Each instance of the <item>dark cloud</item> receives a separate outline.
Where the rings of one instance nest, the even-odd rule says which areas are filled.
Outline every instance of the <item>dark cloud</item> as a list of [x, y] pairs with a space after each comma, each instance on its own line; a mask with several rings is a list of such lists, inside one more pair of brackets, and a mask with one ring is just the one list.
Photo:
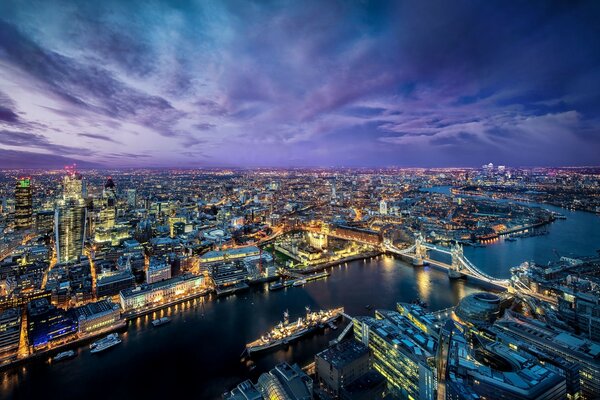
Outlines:
[[[28, 146], [23, 138], [4, 139], [4, 146], [10, 142], [63, 154], [76, 154], [94, 159], [110, 158], [115, 163], [121, 153], [124, 163], [143, 165], [194, 162], [198, 154], [187, 147], [202, 148], [203, 154], [225, 164], [324, 165], [427, 165], [434, 162], [447, 165], [481, 164], [493, 153], [501, 164], [522, 163], [525, 158], [537, 164], [596, 164], [600, 146], [600, 3], [591, 1], [534, 3], [518, 1], [494, 2], [448, 1], [406, 2], [343, 1], [219, 2], [90, 2], [78, 4], [60, 0], [36, 3], [7, 0], [0, 4], [0, 84], [0, 91], [0, 107], [0, 123], [14, 131], [31, 132]], [[59, 147], [50, 143], [70, 143], [65, 137], [96, 139], [94, 153], [76, 153], [77, 148]], [[112, 143], [139, 143], [139, 150], [114, 151]], [[533, 153], [514, 152], [517, 143]]]
[[12, 169], [13, 168], [17, 169], [28, 168], [59, 168], [76, 163], [79, 168], [92, 168], [103, 167], [103, 165], [98, 163], [93, 163], [77, 158], [64, 157], [59, 155], [35, 153], [33, 152], [9, 150], [0, 148], [0, 168]]
[[63, 155], [72, 155], [89, 156], [94, 154], [93, 150], [85, 148], [66, 146], [52, 143], [44, 136], [38, 134], [16, 131], [0, 130], [0, 145], [16, 146], [25, 148], [30, 147], [42, 149], [46, 150], [52, 153]]
[[17, 114], [15, 113], [11, 110], [7, 108], [0, 106], [0, 122], [4, 122], [12, 124], [18, 122], [19, 119]]
[[78, 136], [83, 137], [111, 142], [114, 143], [118, 144], [121, 143], [114, 139], [109, 136], [100, 134], [80, 133], [79, 132]]

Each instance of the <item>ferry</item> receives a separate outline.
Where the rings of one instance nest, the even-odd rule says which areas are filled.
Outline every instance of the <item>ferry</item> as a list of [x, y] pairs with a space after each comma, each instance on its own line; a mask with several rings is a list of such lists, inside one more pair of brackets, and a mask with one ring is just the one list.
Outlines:
[[293, 286], [296, 287], [302, 286], [307, 283], [307, 280], [305, 279], [301, 279], [294, 281]]
[[168, 323], [171, 322], [171, 319], [167, 317], [163, 317], [159, 319], [156, 319], [151, 322], [154, 327], [157, 327]]
[[278, 347], [282, 345], [286, 345], [295, 340], [315, 330], [321, 325], [325, 325], [334, 321], [340, 317], [344, 311], [343, 307], [333, 309], [325, 311], [311, 312], [310, 308], [306, 306], [306, 317], [300, 318], [295, 322], [289, 322], [289, 315], [287, 311], [284, 314], [284, 321], [281, 322], [268, 333], [260, 338], [246, 345], [246, 352], [250, 355], [254, 353]]
[[53, 362], [57, 362], [75, 357], [76, 355], [75, 351], [71, 350], [69, 350], [64, 352], [58, 353], [53, 359], [52, 358]]
[[95, 342], [90, 345], [91, 353], [97, 353], [108, 349], [122, 342], [117, 333], [114, 333], [107, 336], [106, 337]]

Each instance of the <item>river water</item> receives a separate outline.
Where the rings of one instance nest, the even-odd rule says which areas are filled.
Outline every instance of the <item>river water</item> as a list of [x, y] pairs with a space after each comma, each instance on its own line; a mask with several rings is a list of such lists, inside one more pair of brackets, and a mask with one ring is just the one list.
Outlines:
[[[568, 218], [564, 220], [557, 220], [548, 225], [548, 234], [546, 235], [518, 239], [514, 242], [506, 241], [502, 238], [483, 247], [464, 247], [464, 255], [483, 271], [493, 276], [501, 278], [509, 277], [511, 267], [516, 266], [525, 261], [533, 261], [543, 264], [556, 259], [560, 256], [584, 256], [597, 255], [597, 250], [600, 250], [600, 215], [579, 211], [572, 211], [550, 205], [533, 203], [520, 203], [533, 207], [541, 207], [562, 214]], [[450, 186], [441, 186], [423, 190], [439, 193], [450, 194]], [[509, 200], [495, 200], [501, 202], [509, 202]]]
[[[46, 360], [39, 360], [1, 374], [0, 398], [35, 399], [108, 399], [163, 399], [181, 397], [200, 399], [219, 398], [222, 392], [249, 378], [255, 381], [260, 374], [282, 361], [295, 362], [303, 365], [311, 361], [315, 353], [327, 347], [328, 342], [341, 332], [342, 326], [336, 331], [327, 330], [305, 338], [287, 348], [256, 357], [254, 369], [239, 360], [244, 344], [255, 339], [281, 320], [283, 311], [288, 310], [292, 318], [299, 316], [308, 304], [313, 310], [343, 306], [350, 315], [368, 315], [367, 304], [379, 308], [394, 308], [397, 301], [408, 302], [418, 297], [426, 301], [432, 310], [442, 309], [456, 304], [463, 296], [482, 289], [475, 283], [449, 280], [444, 272], [428, 268], [415, 268], [390, 256], [381, 256], [370, 260], [356, 261], [332, 268], [330, 277], [310, 283], [301, 288], [290, 288], [270, 293], [265, 286], [256, 287], [245, 293], [218, 299], [198, 300], [169, 308], [162, 313], [172, 316], [172, 323], [155, 329], [149, 323], [153, 316], [143, 317], [131, 322], [123, 336], [122, 344], [104, 353], [93, 355], [85, 348], [79, 348], [77, 358], [53, 365]], [[600, 246], [600, 218], [596, 215], [544, 206], [567, 216], [567, 220], [561, 220], [551, 224], [549, 235], [520, 239], [515, 242], [499, 241], [483, 248], [465, 247], [465, 255], [484, 271], [494, 276], [505, 277], [509, 275], [509, 268], [523, 261], [534, 259], [539, 262], [546, 262], [556, 257], [553, 248], [561, 255], [577, 254], [592, 255]]]

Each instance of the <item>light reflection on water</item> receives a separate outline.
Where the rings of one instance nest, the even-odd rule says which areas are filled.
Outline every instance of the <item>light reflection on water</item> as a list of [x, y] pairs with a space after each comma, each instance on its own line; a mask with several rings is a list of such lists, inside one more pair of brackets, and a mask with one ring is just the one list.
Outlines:
[[[196, 398], [217, 398], [223, 391], [248, 378], [256, 380], [261, 373], [284, 361], [306, 364], [311, 361], [315, 353], [327, 347], [328, 343], [342, 331], [343, 325], [336, 331], [326, 330], [304, 338], [288, 347], [242, 362], [240, 356], [245, 344], [265, 333], [282, 319], [282, 312], [288, 308], [292, 320], [302, 315], [307, 304], [314, 310], [343, 306], [350, 315], [373, 315], [366, 307], [394, 309], [397, 301], [408, 302], [420, 297], [434, 310], [449, 307], [465, 295], [480, 290], [478, 286], [462, 281], [449, 281], [446, 273], [428, 267], [414, 268], [391, 256], [383, 256], [365, 261], [356, 261], [332, 269], [328, 278], [310, 282], [302, 288], [292, 287], [269, 293], [266, 284], [241, 294], [218, 299], [189, 301], [133, 320], [128, 327], [122, 344], [104, 353], [92, 355], [87, 348], [81, 348], [77, 358], [52, 365], [39, 362], [28, 364], [26, 373], [20, 369], [2, 373], [2, 390], [4, 394], [12, 393], [15, 398], [44, 398], [50, 393], [60, 393], [62, 399], [95, 398], [102, 395], [117, 398], [143, 397], [149, 399], [196, 393]], [[169, 324], [154, 329], [150, 320], [167, 314], [173, 321]], [[257, 367], [250, 371], [252, 364]]]

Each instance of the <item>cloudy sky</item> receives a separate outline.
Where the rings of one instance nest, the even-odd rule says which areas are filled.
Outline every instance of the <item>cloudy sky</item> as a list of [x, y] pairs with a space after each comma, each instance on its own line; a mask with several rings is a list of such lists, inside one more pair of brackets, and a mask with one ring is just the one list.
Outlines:
[[185, 167], [218, 166], [477, 166], [485, 162], [512, 165], [599, 165], [600, 157], [600, 1], [531, 2], [527, 1], [282, 1], [49, 1], [1, 0], [0, 5], [0, 167], [56, 167], [76, 159], [80, 166], [162, 166]]

